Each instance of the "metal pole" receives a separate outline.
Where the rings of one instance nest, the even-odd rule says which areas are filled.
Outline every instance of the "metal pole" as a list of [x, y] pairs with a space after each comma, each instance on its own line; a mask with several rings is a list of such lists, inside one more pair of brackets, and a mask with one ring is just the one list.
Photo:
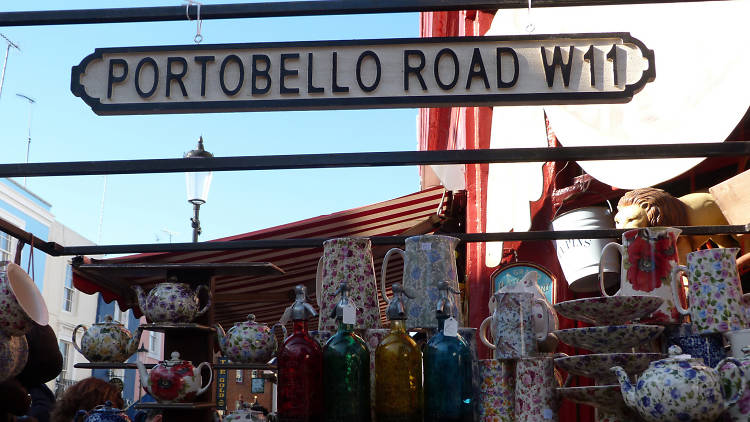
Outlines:
[[[17, 93], [16, 95], [22, 98], [27, 100], [29, 103], [28, 131], [27, 138], [27, 142], [26, 161], [27, 165], [29, 162], [30, 149], [31, 137], [31, 130], [32, 112], [33, 108], [32, 106], [35, 102], [35, 100], [23, 94]], [[26, 187], [26, 182], [28, 178], [24, 177], [23, 182], [24, 187]]]
[[13, 47], [20, 51], [20, 49], [17, 44], [14, 43], [5, 36], [4, 34], [0, 33], [0, 37], [2, 37], [7, 43], [7, 47], [2, 69], [2, 72], [0, 76], [0, 95], [1, 97], [5, 73], [10, 48]]
[[194, 203], [194, 215], [191, 219], [191, 225], [193, 229], [192, 242], [194, 243], [198, 242], [198, 237], [201, 233], [201, 228], [199, 218], [199, 213], [200, 203]]

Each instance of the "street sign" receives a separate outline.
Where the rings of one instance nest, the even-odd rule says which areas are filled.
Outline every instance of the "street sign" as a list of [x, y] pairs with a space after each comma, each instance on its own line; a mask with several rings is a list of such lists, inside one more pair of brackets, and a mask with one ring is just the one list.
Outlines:
[[477, 37], [393, 39], [111, 48], [97, 49], [72, 70], [71, 90], [100, 115], [292, 110], [521, 105], [612, 103], [626, 102], [655, 77], [654, 53], [628, 33], [568, 34]]

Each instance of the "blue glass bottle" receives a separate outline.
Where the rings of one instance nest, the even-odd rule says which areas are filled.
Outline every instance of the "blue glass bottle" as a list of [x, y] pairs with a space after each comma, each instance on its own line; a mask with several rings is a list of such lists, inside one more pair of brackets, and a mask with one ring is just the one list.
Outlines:
[[424, 420], [434, 422], [469, 422], [473, 421], [472, 384], [472, 361], [470, 348], [458, 333], [455, 337], [444, 335], [445, 321], [451, 317], [451, 307], [448, 292], [459, 293], [451, 288], [449, 283], [441, 282], [439, 286], [440, 298], [437, 304], [436, 315], [438, 323], [438, 331], [427, 343], [423, 352], [424, 368]]
[[370, 355], [366, 343], [354, 330], [354, 321], [345, 323], [343, 318], [344, 308], [350, 304], [348, 296], [349, 288], [347, 282], [342, 282], [337, 294], [341, 293], [341, 299], [334, 311], [338, 326], [338, 332], [329, 339], [323, 349], [324, 420], [328, 422], [370, 422], [371, 418], [370, 399]]

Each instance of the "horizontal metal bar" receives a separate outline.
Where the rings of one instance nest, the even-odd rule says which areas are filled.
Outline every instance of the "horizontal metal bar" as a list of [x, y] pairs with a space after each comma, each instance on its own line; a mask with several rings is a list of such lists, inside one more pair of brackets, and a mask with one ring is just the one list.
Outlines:
[[[328, 238], [310, 238], [306, 239], [241, 240], [233, 241], [186, 243], [78, 246], [63, 247], [62, 255], [82, 255], [105, 254], [171, 252], [225, 251], [230, 250], [311, 248], [320, 248]], [[526, 232], [464, 233], [452, 233], [444, 235], [456, 237], [465, 242], [524, 241], [532, 241], [566, 239], [596, 239], [619, 238], [626, 229], [605, 229], [601, 230], [532, 231]], [[745, 225], [711, 226], [678, 226], [684, 235], [723, 234], [731, 234], [750, 233], [750, 224]], [[408, 236], [374, 236], [369, 238], [373, 245], [402, 245]]]
[[[200, 19], [224, 19], [363, 14], [472, 10], [489, 10], [523, 8], [528, 7], [528, 0], [332, 0], [318, 1], [288, 1], [233, 4], [201, 5], [200, 12]], [[25, 26], [149, 22], [187, 20], [186, 6], [161, 6], [156, 7], [87, 9], [7, 12], [0, 13], [0, 27]], [[684, 3], [707, 0], [534, 0], [534, 7], [559, 7], [667, 3]], [[190, 6], [189, 15], [192, 20], [197, 17], [197, 6]]]
[[195, 171], [225, 171], [301, 169], [456, 164], [475, 164], [501, 162], [527, 162], [572, 161], [707, 157], [750, 155], [750, 141], [715, 143], [636, 145], [541, 148], [518, 148], [467, 150], [413, 151], [313, 154], [194, 158], [63, 162], [0, 164], [0, 177], [80, 176], [88, 175], [154, 173], [165, 173]]

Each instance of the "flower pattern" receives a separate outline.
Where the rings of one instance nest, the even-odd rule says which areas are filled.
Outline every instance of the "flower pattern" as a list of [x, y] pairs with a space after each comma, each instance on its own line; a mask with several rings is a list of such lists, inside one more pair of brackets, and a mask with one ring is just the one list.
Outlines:
[[157, 401], [167, 403], [179, 403], [194, 402], [198, 393], [209, 387], [201, 387], [202, 379], [200, 372], [201, 367], [209, 364], [203, 363], [197, 369], [188, 361], [179, 361], [179, 354], [173, 353], [173, 360], [161, 362], [157, 365], [148, 373], [147, 382], [147, 390]]
[[553, 359], [544, 357], [545, 358], [525, 358], [517, 360], [516, 369], [515, 404], [514, 408], [515, 422], [535, 422], [558, 421], [558, 409], [559, 403], [557, 397], [556, 389], [559, 385], [555, 376]]
[[0, 382], [17, 375], [23, 370], [26, 365], [28, 357], [28, 344], [25, 336], [6, 336], [0, 332]]
[[[0, 267], [0, 331], [10, 336], [22, 336], [32, 328], [33, 322], [29, 315], [23, 309], [19, 303], [12, 290], [9, 282], [7, 269], [9, 265], [16, 265], [14, 264], [10, 264]], [[36, 287], [32, 282], [31, 284], [35, 289]], [[18, 267], [17, 270], [24, 271]]]
[[507, 422], [515, 422], [514, 412], [515, 402], [515, 366], [513, 362], [494, 359], [475, 360], [475, 385], [474, 389], [477, 397], [477, 410], [480, 421]]
[[555, 310], [560, 314], [568, 318], [588, 323], [594, 325], [619, 325], [631, 322], [651, 314], [658, 309], [665, 299], [655, 296], [641, 295], [619, 296], [609, 296], [585, 298], [561, 302], [554, 305]]
[[554, 331], [554, 334], [564, 343], [574, 347], [579, 347], [596, 353], [617, 352], [627, 352], [632, 348], [640, 344], [650, 340], [662, 333], [665, 327], [654, 325], [631, 324], [627, 325], [574, 328]]
[[532, 355], [537, 352], [537, 343], [534, 331], [532, 309], [534, 301], [534, 293], [501, 293], [495, 293], [497, 306], [491, 317], [492, 321], [491, 325], [495, 348], [494, 357], [500, 359], [514, 359]]
[[139, 306], [150, 323], [164, 323], [164, 322], [175, 323], [190, 322], [207, 311], [211, 306], [210, 292], [208, 302], [199, 311], [199, 304], [198, 291], [201, 289], [209, 290], [206, 285], [200, 285], [194, 290], [186, 283], [166, 282], [158, 284], [145, 295], [139, 286], [134, 286], [138, 294], [138, 298]]
[[617, 378], [610, 370], [611, 366], [621, 366], [630, 376], [639, 375], [649, 366], [650, 362], [663, 358], [665, 356], [660, 353], [604, 353], [600, 354], [594, 354], [560, 357], [555, 359], [555, 364], [560, 368], [572, 374], [596, 379], [597, 385], [609, 385], [617, 383]]
[[[126, 361], [129, 357], [135, 353], [138, 346], [142, 332], [140, 326], [137, 331], [135, 337], [119, 322], [113, 322], [111, 316], [108, 316], [105, 322], [95, 324], [89, 329], [82, 325], [77, 326], [74, 330], [72, 338], [72, 342], [75, 348], [87, 359], [91, 362], [98, 363], [121, 363]], [[76, 334], [79, 328], [83, 328], [84, 332], [81, 338], [80, 348], [76, 342]]]
[[217, 325], [217, 333], [219, 336], [219, 342], [223, 355], [236, 363], [265, 363], [269, 361], [276, 352], [278, 347], [276, 339], [271, 328], [267, 325], [255, 322], [255, 316], [250, 314], [247, 321], [237, 323], [226, 333], [222, 335], [223, 331]]
[[380, 309], [378, 305], [377, 288], [370, 240], [366, 238], [338, 238], [327, 240], [324, 244], [323, 255], [319, 264], [322, 290], [319, 294], [321, 306], [319, 314], [318, 330], [336, 332], [338, 328], [335, 318], [332, 314], [339, 299], [336, 292], [340, 285], [341, 281], [347, 281], [350, 287], [349, 298], [357, 306], [356, 329], [380, 328], [381, 324], [381, 318]]

